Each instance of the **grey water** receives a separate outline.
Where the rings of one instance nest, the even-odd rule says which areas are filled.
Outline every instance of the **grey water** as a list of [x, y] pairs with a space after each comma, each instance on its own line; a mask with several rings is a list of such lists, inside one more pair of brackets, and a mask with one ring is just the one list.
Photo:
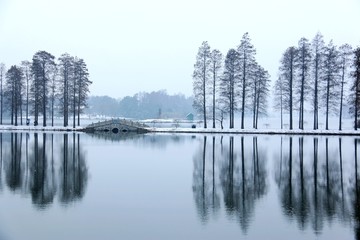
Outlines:
[[253, 135], [151, 134], [139, 135], [64, 133], [53, 132], [0, 132], [0, 239], [215, 239], [360, 239], [360, 206], [359, 139], [354, 137], [290, 136]]

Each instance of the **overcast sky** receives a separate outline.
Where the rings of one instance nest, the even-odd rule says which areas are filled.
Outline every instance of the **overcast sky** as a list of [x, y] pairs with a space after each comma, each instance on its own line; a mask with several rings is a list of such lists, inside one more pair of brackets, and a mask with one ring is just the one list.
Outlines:
[[360, 0], [218, 0], [183, 0], [179, 1], [163, 0], [100, 0], [0, 0], [0, 62], [4, 62], [7, 67], [19, 63], [23, 60], [31, 60], [34, 53], [39, 50], [45, 50], [57, 57], [66, 52], [84, 59], [87, 64], [93, 84], [90, 89], [92, 95], [107, 95], [118, 98], [142, 91], [156, 91], [165, 88], [170, 94], [183, 93], [188, 96], [192, 94], [192, 73], [197, 51], [203, 40], [208, 41], [212, 49], [217, 47], [225, 56], [228, 49], [238, 47], [243, 33], [248, 32], [257, 51], [257, 60], [271, 75], [272, 80], [276, 79], [280, 58], [286, 48], [297, 43], [301, 37], [312, 39], [319, 30], [323, 34], [326, 42], [332, 39], [337, 46], [347, 42], [355, 47], [360, 45]]

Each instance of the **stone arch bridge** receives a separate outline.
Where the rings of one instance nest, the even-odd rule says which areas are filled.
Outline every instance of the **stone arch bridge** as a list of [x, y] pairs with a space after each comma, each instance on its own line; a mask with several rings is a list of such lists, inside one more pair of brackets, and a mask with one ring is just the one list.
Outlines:
[[147, 127], [148, 129], [148, 126], [144, 124], [134, 121], [123, 119], [110, 119], [112, 120], [108, 120], [97, 122], [98, 123], [93, 123], [85, 127], [84, 130], [86, 132], [94, 132], [99, 131], [103, 132], [124, 133], [129, 132], [144, 133], [148, 132]]

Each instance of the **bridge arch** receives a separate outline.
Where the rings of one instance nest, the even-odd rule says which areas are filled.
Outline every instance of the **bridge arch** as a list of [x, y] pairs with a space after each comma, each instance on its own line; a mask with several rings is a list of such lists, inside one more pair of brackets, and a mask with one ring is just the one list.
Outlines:
[[84, 130], [89, 132], [98, 131], [114, 133], [118, 133], [122, 132], [123, 133], [130, 132], [143, 133], [148, 132], [148, 126], [145, 125], [141, 123], [132, 121], [131, 120], [121, 119], [111, 119], [113, 120], [108, 120], [102, 121], [88, 125]]

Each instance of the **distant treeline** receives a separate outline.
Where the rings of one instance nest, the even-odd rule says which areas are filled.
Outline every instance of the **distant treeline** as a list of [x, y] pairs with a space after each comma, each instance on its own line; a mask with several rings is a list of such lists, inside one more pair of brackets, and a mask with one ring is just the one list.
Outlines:
[[[275, 85], [274, 92], [275, 108], [281, 112], [281, 129], [283, 125], [283, 112], [289, 113], [289, 127], [293, 130], [293, 112], [298, 111], [298, 129], [304, 129], [305, 104], [309, 106], [313, 116], [313, 129], [318, 129], [319, 111], [325, 114], [325, 128], [329, 130], [328, 121], [330, 113], [339, 115], [339, 131], [342, 127], [343, 105], [348, 104], [349, 111], [354, 117], [354, 125], [356, 130], [360, 113], [360, 47], [354, 50], [349, 44], [344, 44], [339, 47], [330, 42], [326, 45], [322, 36], [319, 32], [311, 42], [305, 38], [300, 39], [297, 46], [292, 46], [286, 49], [280, 61], [279, 73]], [[230, 49], [224, 58], [219, 50], [215, 49], [211, 50], [209, 45], [205, 40], [199, 48], [194, 66], [193, 78], [194, 106], [203, 117], [205, 129], [207, 125], [207, 118], [212, 117], [212, 127], [215, 128], [217, 119], [222, 124], [224, 116], [228, 116], [230, 129], [234, 127], [234, 118], [235, 112], [241, 112], [241, 128], [244, 129], [244, 118], [245, 112], [251, 112], [253, 117], [253, 128], [257, 128], [258, 116], [267, 112], [270, 93], [270, 76], [266, 70], [260, 66], [255, 57], [256, 51], [247, 32], [245, 33], [238, 47]]]
[[89, 97], [88, 102], [89, 107], [85, 111], [86, 114], [93, 115], [99, 115], [115, 117], [120, 117], [140, 119], [176, 118], [184, 119], [187, 114], [194, 112], [192, 105], [193, 101], [193, 97], [186, 97], [182, 94], [170, 95], [169, 96], [165, 90], [162, 90], [149, 93], [144, 92], [138, 93], [133, 96], [127, 96], [121, 99], [117, 99], [107, 96], [93, 96]]
[[0, 63], [0, 124], [3, 124], [3, 114], [9, 115], [13, 125], [23, 124], [23, 117], [29, 119], [30, 114], [34, 116], [33, 123], [35, 126], [39, 124], [39, 116], [43, 117], [43, 126], [47, 126], [47, 120], [50, 115], [52, 127], [54, 124], [54, 116], [60, 114], [63, 118], [63, 125], [68, 127], [68, 118], [73, 117], [73, 127], [75, 127], [77, 117], [77, 125], [80, 125], [80, 115], [86, 106], [90, 83], [88, 70], [85, 62], [83, 59], [71, 56], [67, 53], [63, 54], [56, 60], [53, 55], [45, 51], [39, 51], [34, 54], [32, 61], [22, 61], [21, 64], [12, 66], [7, 70], [5, 64]]

